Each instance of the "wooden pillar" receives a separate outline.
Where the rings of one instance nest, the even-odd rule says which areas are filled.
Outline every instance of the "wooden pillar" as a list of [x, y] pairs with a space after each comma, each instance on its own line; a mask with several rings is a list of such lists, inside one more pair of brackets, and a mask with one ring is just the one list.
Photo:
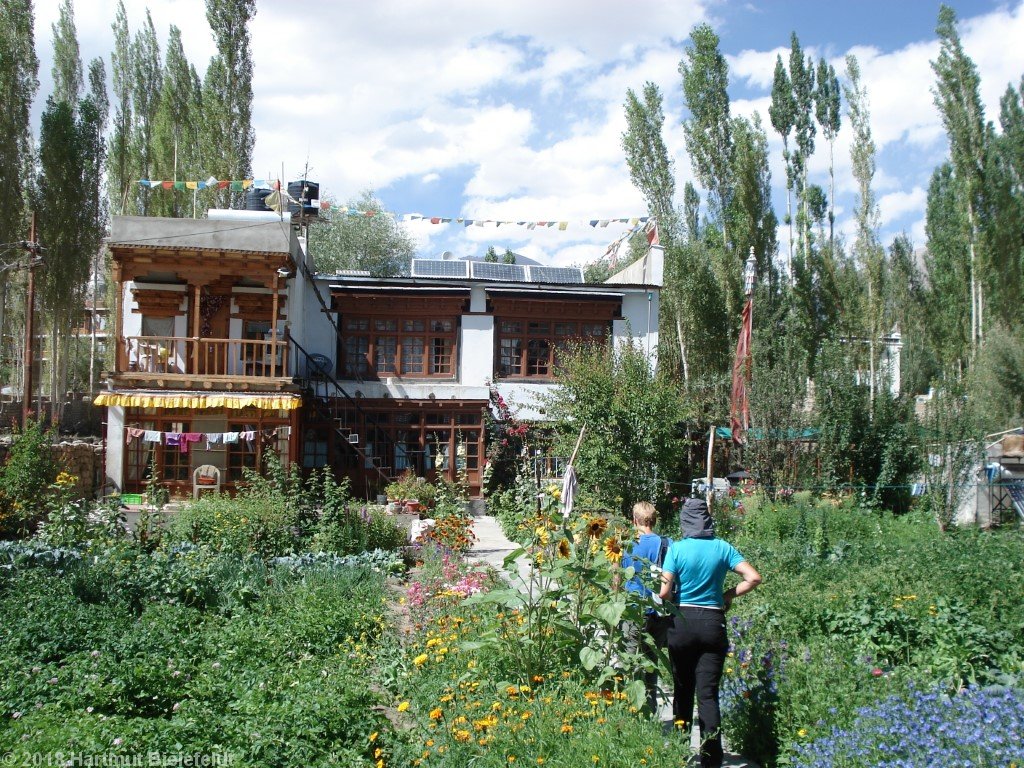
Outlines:
[[115, 355], [114, 366], [115, 372], [121, 372], [127, 370], [127, 362], [124, 341], [122, 337], [123, 321], [123, 290], [124, 286], [120, 266], [115, 264], [113, 270], [113, 276], [115, 287], [115, 303], [113, 315], [113, 324], [112, 335], [115, 346]]
[[277, 335], [279, 304], [279, 274], [275, 271], [273, 275], [272, 284], [272, 307], [271, 330], [271, 365], [270, 374], [272, 378], [277, 376], [278, 333]]
[[192, 299], [193, 310], [192, 314], [193, 318], [192, 328], [193, 346], [193, 368], [192, 372], [194, 376], [199, 373], [200, 346], [199, 341], [201, 326], [201, 285], [197, 284], [194, 287], [193, 301]]

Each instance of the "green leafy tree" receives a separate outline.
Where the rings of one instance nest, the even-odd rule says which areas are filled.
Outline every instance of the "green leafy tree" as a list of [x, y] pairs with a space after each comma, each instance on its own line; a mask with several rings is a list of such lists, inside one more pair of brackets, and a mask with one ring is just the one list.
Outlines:
[[628, 510], [636, 500], [656, 500], [661, 494], [660, 483], [673, 476], [685, 448], [677, 425], [680, 419], [680, 403], [676, 388], [671, 379], [654, 373], [644, 352], [637, 343], [626, 343], [613, 350], [610, 345], [579, 345], [561, 356], [556, 375], [560, 386], [544, 398], [546, 413], [555, 427], [555, 455], [570, 456], [580, 429], [585, 424], [587, 432], [574, 463], [582, 486], [612, 509]]
[[[136, 167], [142, 178], [153, 179], [154, 161], [153, 136], [156, 113], [159, 104], [162, 75], [159, 46], [151, 15], [147, 9], [145, 26], [136, 33], [130, 48], [130, 68], [131, 78], [130, 85], [134, 119], [129, 151], [134, 157]], [[142, 195], [139, 213], [149, 215], [151, 200], [149, 195]]]
[[964, 371], [970, 356], [971, 344], [971, 330], [970, 289], [972, 272], [970, 262], [962, 257], [969, 251], [969, 222], [962, 203], [961, 191], [951, 164], [947, 162], [936, 168], [930, 181], [927, 198], [925, 227], [928, 245], [925, 260], [928, 285], [926, 304], [928, 323], [928, 337], [941, 370]]
[[797, 213], [797, 233], [800, 256], [806, 261], [810, 257], [808, 204], [807, 195], [807, 168], [814, 151], [814, 142], [816, 131], [814, 118], [815, 69], [811, 57], [805, 58], [795, 31], [791, 36], [791, 46], [789, 66], [795, 108], [794, 117], [796, 152], [792, 155], [794, 167], [795, 180], [799, 209]]
[[[777, 249], [776, 235], [778, 223], [772, 204], [771, 193], [771, 175], [768, 156], [768, 141], [759, 116], [756, 112], [752, 121], [742, 118], [734, 118], [732, 132], [734, 140], [733, 167], [734, 191], [729, 211], [730, 228], [737, 243], [753, 249], [757, 263], [758, 280], [767, 282], [772, 288], [773, 298], [777, 285], [777, 277], [774, 259]], [[742, 273], [737, 269], [731, 277], [735, 282], [735, 291], [741, 292]]]
[[822, 130], [822, 134], [828, 143], [830, 159], [829, 166], [829, 248], [834, 251], [834, 143], [841, 126], [841, 98], [840, 85], [834, 67], [823, 58], [818, 63], [815, 98], [815, 111], [818, 123]]
[[59, 11], [58, 21], [52, 25], [53, 37], [53, 59], [52, 74], [54, 83], [53, 98], [57, 101], [62, 101], [76, 106], [83, 88], [83, 73], [74, 19], [74, 11], [71, 0], [62, 0]]
[[498, 263], [499, 259], [496, 251], [493, 246], [489, 246], [485, 254], [484, 258], [484, 262], [491, 263]]
[[[256, 0], [206, 0], [207, 18], [217, 46], [217, 52], [208, 66], [202, 88], [203, 124], [202, 160], [212, 174], [222, 179], [247, 179], [252, 173], [252, 153], [255, 137], [251, 122], [253, 93], [252, 89], [253, 65], [249, 24], [256, 12]], [[243, 193], [239, 190], [226, 189], [211, 193], [216, 207], [227, 207], [239, 202]]]
[[876, 167], [876, 151], [871, 132], [867, 92], [861, 81], [859, 65], [853, 54], [846, 59], [848, 83], [845, 90], [849, 120], [854, 135], [851, 150], [852, 173], [857, 183], [857, 200], [855, 213], [857, 224], [857, 232], [853, 250], [855, 258], [863, 273], [867, 297], [862, 334], [867, 337], [869, 354], [869, 390], [872, 403], [878, 382], [876, 377], [877, 343], [883, 332], [885, 254], [878, 237], [879, 213], [872, 186]]
[[780, 54], [775, 65], [769, 117], [773, 127], [783, 140], [783, 155], [786, 171], [786, 187], [787, 199], [786, 222], [789, 227], [789, 241], [788, 278], [792, 282], [793, 240], [792, 196], [794, 181], [793, 160], [789, 146], [789, 138], [794, 128], [796, 116], [796, 104], [793, 93], [793, 86]]
[[994, 328], [971, 370], [969, 388], [981, 428], [989, 432], [995, 432], [1018, 426], [1024, 421], [1024, 342], [1020, 334], [1005, 328]]
[[[415, 251], [415, 243], [393, 216], [382, 213], [384, 205], [369, 191], [365, 191], [360, 197], [349, 201], [340, 211], [332, 205], [309, 231], [309, 247], [318, 271], [325, 273], [345, 269], [367, 269], [373, 276], [394, 276], [407, 271]], [[351, 216], [343, 208], [378, 212], [372, 216]]]
[[514, 253], [510, 249], [506, 248], [506, 250], [502, 257], [502, 262], [506, 264], [516, 264], [516, 257]]
[[111, 54], [111, 63], [114, 104], [113, 125], [108, 148], [108, 193], [111, 209], [118, 214], [133, 213], [137, 187], [133, 184], [133, 159], [131, 155], [131, 134], [133, 121], [132, 96], [132, 60], [131, 39], [123, 0], [119, 0], [112, 28], [114, 40], [114, 49]]
[[909, 395], [922, 394], [928, 391], [931, 381], [939, 373], [932, 347], [927, 343], [928, 335], [926, 296], [927, 292], [923, 274], [916, 262], [913, 245], [907, 234], [900, 234], [892, 241], [887, 262], [887, 278], [884, 282], [886, 325], [900, 330], [903, 347], [901, 355], [901, 391]]
[[937, 28], [940, 44], [939, 57], [931, 63], [936, 79], [934, 99], [949, 138], [951, 162], [961, 195], [961, 203], [967, 214], [970, 279], [970, 344], [973, 357], [984, 335], [984, 290], [985, 255], [982, 251], [980, 211], [984, 204], [986, 156], [988, 148], [984, 111], [979, 92], [980, 79], [975, 64], [964, 52], [956, 25], [956, 15], [952, 8], [942, 4], [940, 8]]
[[[179, 28], [171, 24], [168, 40], [160, 99], [154, 119], [153, 143], [154, 173], [160, 179], [198, 178], [203, 172], [199, 159], [199, 138], [198, 133], [202, 115], [201, 86], [197, 72], [185, 55]], [[162, 194], [150, 204], [153, 215], [176, 217], [192, 215], [194, 199], [191, 192], [176, 187], [172, 192]]]

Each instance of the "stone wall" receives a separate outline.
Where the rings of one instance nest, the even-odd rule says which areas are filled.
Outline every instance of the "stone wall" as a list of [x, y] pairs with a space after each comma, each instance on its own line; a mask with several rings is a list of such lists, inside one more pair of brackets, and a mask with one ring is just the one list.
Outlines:
[[[78, 497], [94, 498], [101, 487], [103, 482], [104, 459], [103, 446], [101, 441], [69, 440], [50, 446], [61, 470], [78, 478], [75, 488]], [[9, 443], [0, 444], [0, 464], [5, 463], [9, 449]]]

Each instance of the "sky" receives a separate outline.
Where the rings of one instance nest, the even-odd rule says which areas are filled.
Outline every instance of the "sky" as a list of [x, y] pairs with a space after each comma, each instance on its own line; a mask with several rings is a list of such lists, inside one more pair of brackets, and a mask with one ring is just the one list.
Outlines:
[[[884, 244], [902, 231], [923, 247], [926, 192], [931, 172], [948, 154], [947, 141], [932, 96], [938, 3], [915, 0], [864, 0], [827, 3], [806, 0], [520, 0], [511, 4], [476, 0], [321, 0], [311, 3], [258, 2], [251, 28], [254, 61], [254, 178], [309, 178], [320, 183], [321, 197], [342, 204], [371, 189], [414, 239], [421, 258], [446, 252], [481, 256], [491, 244], [556, 266], [593, 262], [628, 231], [628, 225], [590, 226], [589, 221], [646, 216], [646, 203], [631, 183], [621, 143], [627, 89], [639, 92], [647, 80], [658, 84], [665, 99], [665, 140], [674, 162], [678, 191], [694, 176], [681, 132], [685, 113], [678, 70], [693, 25], [706, 21], [716, 29], [730, 69], [729, 90], [733, 115], [759, 114], [768, 132], [776, 214], [781, 222], [786, 206], [781, 138], [771, 129], [767, 112], [776, 54], [788, 60], [790, 33], [795, 30], [807, 55], [829, 59], [842, 79], [847, 53], [857, 55], [868, 96], [872, 131], [878, 152], [875, 185]], [[1010, 82], [1018, 86], [1024, 73], [1024, 0], [953, 0], [965, 50], [978, 67], [987, 119], [998, 121], [998, 100]], [[170, 23], [180, 27], [185, 51], [201, 75], [215, 50], [202, 0], [151, 0], [149, 7], [164, 51]], [[83, 64], [103, 56], [109, 69], [115, 0], [73, 0]], [[851, 132], [844, 105], [843, 124], [834, 147], [837, 230], [852, 243], [856, 198], [849, 157]], [[57, 18], [58, 0], [36, 0], [36, 47], [40, 65], [35, 121], [52, 86], [52, 26]], [[565, 227], [430, 224], [431, 216], [497, 221], [567, 222]], [[829, 147], [818, 133], [809, 180], [828, 188]], [[147, 5], [145, 0], [124, 0], [132, 33], [142, 27]], [[787, 247], [787, 230], [780, 226], [780, 260]]]

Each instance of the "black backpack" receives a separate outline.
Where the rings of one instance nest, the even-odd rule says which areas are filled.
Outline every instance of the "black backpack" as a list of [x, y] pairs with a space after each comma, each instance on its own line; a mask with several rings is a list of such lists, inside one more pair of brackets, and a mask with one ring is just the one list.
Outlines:
[[661, 568], [663, 564], [669, 548], [671, 546], [672, 540], [666, 536], [660, 536], [660, 544], [657, 559], [653, 564]]

